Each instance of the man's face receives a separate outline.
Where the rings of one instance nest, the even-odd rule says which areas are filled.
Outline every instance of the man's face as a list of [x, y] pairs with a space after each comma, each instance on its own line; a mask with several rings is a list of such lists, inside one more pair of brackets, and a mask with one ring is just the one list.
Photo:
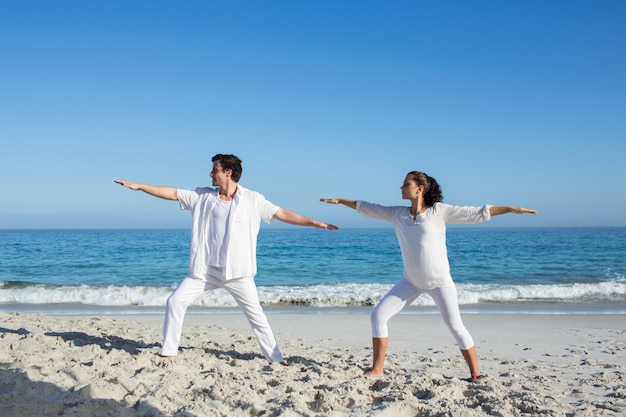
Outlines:
[[215, 161], [213, 164], [213, 168], [210, 174], [212, 181], [212, 185], [215, 186], [224, 187], [230, 179], [232, 172], [233, 171], [229, 170], [223, 171], [221, 165], [219, 161]]

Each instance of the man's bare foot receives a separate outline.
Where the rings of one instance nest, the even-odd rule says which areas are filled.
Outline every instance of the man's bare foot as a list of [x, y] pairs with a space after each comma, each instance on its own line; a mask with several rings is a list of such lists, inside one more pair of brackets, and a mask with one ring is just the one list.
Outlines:
[[370, 369], [363, 374], [364, 377], [369, 378], [379, 378], [384, 376], [384, 372], [382, 371], [376, 371], [372, 369]]

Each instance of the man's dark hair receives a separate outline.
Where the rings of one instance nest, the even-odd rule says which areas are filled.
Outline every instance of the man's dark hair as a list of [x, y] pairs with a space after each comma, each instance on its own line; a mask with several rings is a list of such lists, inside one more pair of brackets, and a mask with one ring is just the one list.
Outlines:
[[232, 170], [232, 175], [231, 177], [233, 181], [238, 182], [241, 177], [243, 169], [242, 168], [242, 162], [237, 156], [230, 154], [217, 154], [212, 158], [212, 162], [219, 162], [223, 171], [228, 170]]

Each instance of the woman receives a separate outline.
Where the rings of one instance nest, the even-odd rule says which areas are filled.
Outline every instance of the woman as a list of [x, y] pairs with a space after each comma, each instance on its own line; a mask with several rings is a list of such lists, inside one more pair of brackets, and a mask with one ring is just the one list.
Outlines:
[[435, 179], [422, 172], [413, 171], [408, 173], [401, 188], [402, 198], [411, 202], [411, 206], [383, 206], [366, 202], [341, 198], [322, 198], [320, 201], [331, 204], [342, 204], [353, 209], [367, 217], [391, 222], [395, 230], [401, 250], [404, 267], [404, 277], [383, 298], [371, 314], [374, 359], [372, 368], [365, 372], [365, 376], [382, 376], [388, 341], [388, 321], [416, 299], [421, 293], [427, 293], [433, 298], [445, 322], [455, 339], [470, 370], [470, 381], [476, 381], [480, 375], [474, 342], [462, 321], [458, 304], [456, 288], [450, 273], [446, 244], [446, 223], [478, 223], [490, 220], [492, 216], [509, 213], [522, 214], [526, 213], [537, 214], [536, 210], [510, 206], [494, 206], [486, 205], [481, 207], [457, 206], [442, 203], [443, 197], [440, 187]]

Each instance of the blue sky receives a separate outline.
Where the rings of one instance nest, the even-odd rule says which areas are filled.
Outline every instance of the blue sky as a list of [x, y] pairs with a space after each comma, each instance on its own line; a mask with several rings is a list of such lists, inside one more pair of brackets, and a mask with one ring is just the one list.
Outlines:
[[216, 153], [236, 153], [245, 163], [241, 184], [259, 191], [276, 204], [342, 227], [386, 226], [361, 217], [346, 208], [320, 204], [319, 197], [347, 197], [392, 205], [401, 204], [399, 187], [408, 170], [423, 170], [441, 182], [446, 203], [465, 205], [519, 205], [539, 209], [539, 216], [504, 216], [493, 220], [490, 226], [626, 226], [626, 144], [626, 2], [619, 1], [187, 1], [0, 1], [0, 196], [0, 228], [64, 228], [189, 227], [189, 214], [179, 210], [176, 202], [161, 201], [112, 183], [115, 178], [188, 188], [209, 184], [210, 158]]

